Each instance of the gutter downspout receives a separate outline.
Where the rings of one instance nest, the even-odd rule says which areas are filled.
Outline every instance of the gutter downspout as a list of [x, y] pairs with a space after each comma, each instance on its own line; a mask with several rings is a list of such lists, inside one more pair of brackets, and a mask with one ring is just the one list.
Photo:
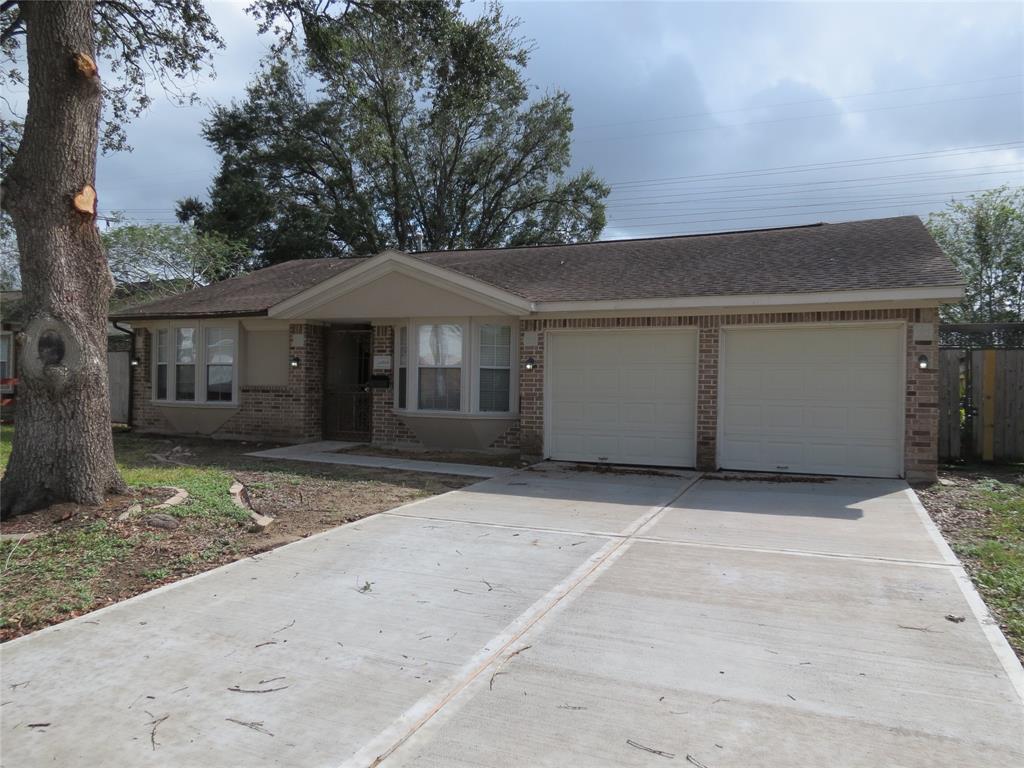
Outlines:
[[136, 358], [136, 338], [133, 330], [120, 326], [117, 321], [111, 321], [111, 325], [116, 329], [128, 335], [130, 339], [129, 362], [129, 377], [128, 408], [127, 427], [131, 430], [133, 426], [134, 383], [134, 362]]

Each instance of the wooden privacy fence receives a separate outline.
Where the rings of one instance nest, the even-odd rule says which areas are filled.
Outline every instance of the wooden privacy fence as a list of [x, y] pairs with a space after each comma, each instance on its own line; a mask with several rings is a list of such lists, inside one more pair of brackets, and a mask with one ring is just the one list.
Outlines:
[[[1004, 462], [1024, 462], [1024, 348], [940, 348], [939, 411], [939, 458], [944, 461], [973, 460]], [[950, 338], [945, 325], [941, 335]], [[969, 326], [950, 326], [959, 330]], [[963, 338], [954, 336], [958, 342]]]

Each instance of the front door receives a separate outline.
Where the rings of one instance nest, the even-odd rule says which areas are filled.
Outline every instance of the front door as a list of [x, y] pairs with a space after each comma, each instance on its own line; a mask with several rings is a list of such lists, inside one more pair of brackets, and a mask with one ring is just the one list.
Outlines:
[[371, 331], [366, 329], [328, 328], [326, 343], [325, 380], [323, 408], [324, 420], [324, 438], [329, 439], [364, 442], [371, 439], [371, 392], [369, 386], [371, 367]]

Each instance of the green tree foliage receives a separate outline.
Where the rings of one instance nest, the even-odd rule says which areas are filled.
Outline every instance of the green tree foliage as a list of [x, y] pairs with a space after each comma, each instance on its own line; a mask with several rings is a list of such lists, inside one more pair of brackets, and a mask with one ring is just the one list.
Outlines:
[[952, 259], [966, 279], [965, 296], [959, 304], [943, 307], [943, 321], [956, 323], [985, 322], [1024, 322], [1024, 189], [1003, 187], [972, 196], [965, 201], [952, 201], [945, 211], [931, 215], [927, 223], [929, 230], [945, 253]]
[[351, 8], [341, 20], [306, 26], [306, 46], [301, 57], [283, 52], [266, 62], [241, 102], [215, 109], [203, 133], [223, 158], [207, 205], [190, 198], [179, 203], [179, 217], [249, 244], [265, 264], [295, 258], [375, 253], [389, 247], [409, 250], [466, 248], [596, 239], [604, 227], [607, 186], [588, 169], [570, 177], [572, 109], [566, 93], [554, 92], [531, 101], [524, 72], [529, 50], [516, 34], [517, 24], [493, 4], [477, 20], [466, 19], [453, 4], [424, 4], [412, 18], [376, 10], [377, 4]]
[[104, 233], [102, 238], [115, 284], [113, 304], [136, 304], [180, 293], [229, 276], [249, 259], [250, 253], [245, 246], [231, 241], [219, 233], [198, 233], [192, 227], [184, 225], [129, 225], [115, 228]]

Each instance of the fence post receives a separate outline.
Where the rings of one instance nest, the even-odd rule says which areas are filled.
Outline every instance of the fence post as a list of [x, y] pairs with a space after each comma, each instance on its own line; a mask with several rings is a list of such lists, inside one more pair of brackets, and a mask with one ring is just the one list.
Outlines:
[[987, 461], [994, 461], [995, 404], [996, 370], [996, 349], [983, 350], [982, 413], [982, 460]]

